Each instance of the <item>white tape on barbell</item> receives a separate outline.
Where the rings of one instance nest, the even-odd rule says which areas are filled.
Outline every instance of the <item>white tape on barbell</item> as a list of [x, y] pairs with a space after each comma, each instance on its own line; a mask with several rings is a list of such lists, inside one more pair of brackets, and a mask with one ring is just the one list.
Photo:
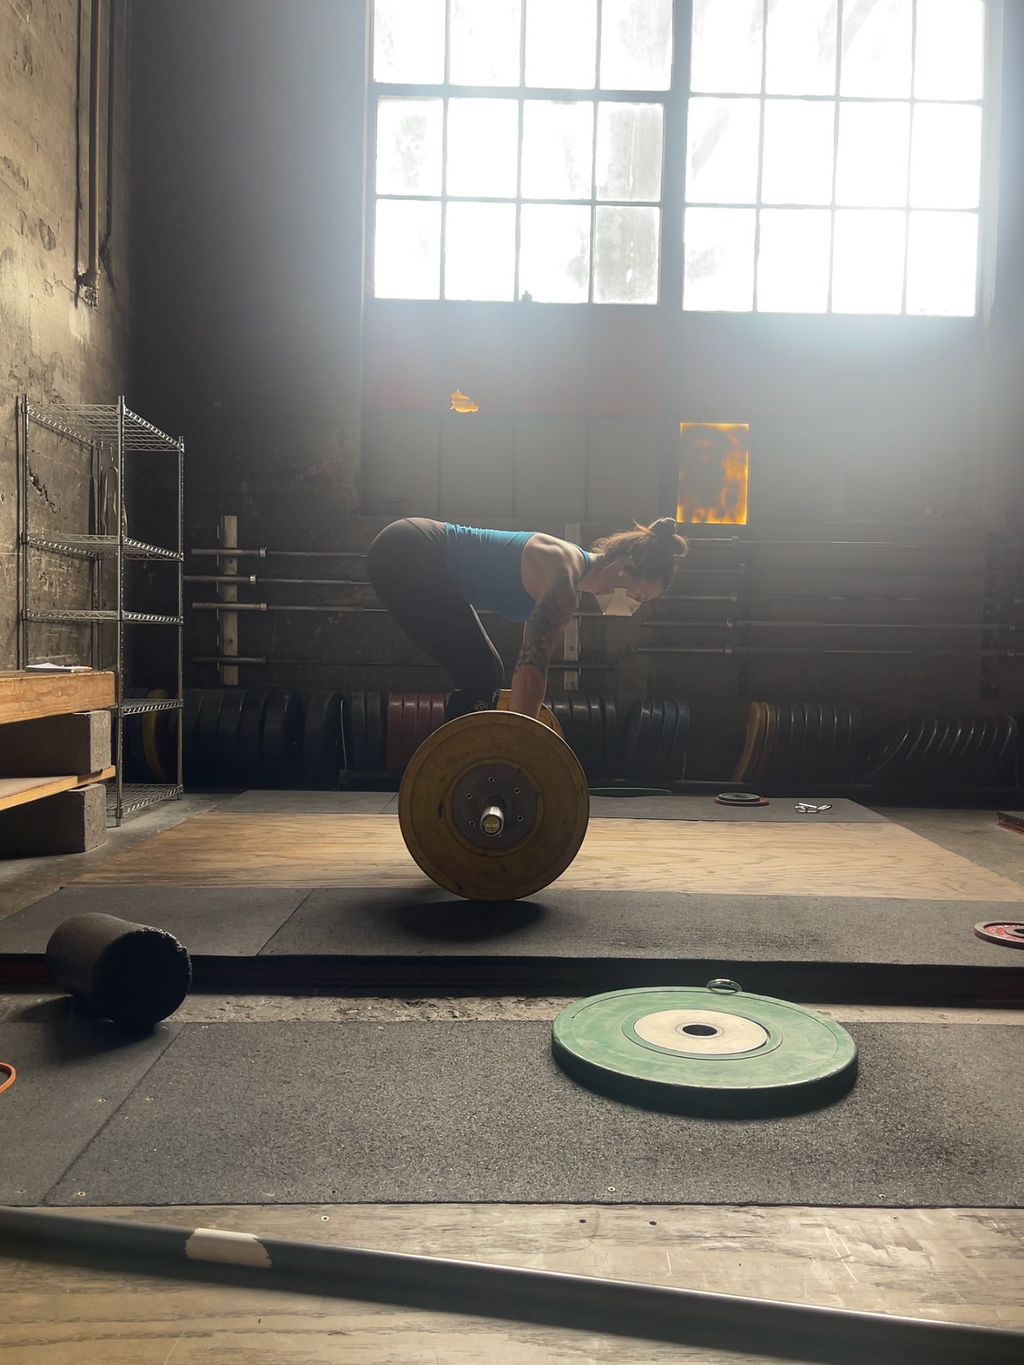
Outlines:
[[184, 1246], [187, 1259], [260, 1268], [272, 1268], [272, 1262], [266, 1249], [255, 1235], [243, 1233], [204, 1228], [196, 1228]]

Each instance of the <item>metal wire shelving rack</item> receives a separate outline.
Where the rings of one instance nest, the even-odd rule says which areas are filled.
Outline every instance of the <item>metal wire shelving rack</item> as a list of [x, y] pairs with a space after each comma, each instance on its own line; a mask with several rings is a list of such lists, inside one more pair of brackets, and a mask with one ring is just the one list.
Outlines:
[[[82, 625], [90, 630], [90, 664], [95, 668], [102, 665], [102, 630], [114, 627], [115, 687], [114, 724], [116, 776], [108, 791], [108, 816], [118, 827], [126, 815], [182, 794], [183, 618], [183, 480], [184, 440], [169, 436], [128, 408], [123, 397], [108, 405], [37, 405], [23, 395], [19, 405], [21, 447], [18, 469], [19, 534], [19, 666], [30, 664], [30, 624], [35, 623]], [[33, 425], [47, 430], [89, 452], [89, 474], [93, 490], [92, 529], [88, 533], [38, 532], [29, 526], [30, 449]], [[136, 454], [169, 454], [176, 457], [176, 548], [150, 544], [127, 535], [124, 496]], [[165, 698], [125, 698], [125, 628], [140, 625], [175, 628], [177, 632], [175, 694]], [[175, 765], [171, 782], [124, 783], [125, 717], [163, 711], [177, 712]], [[86, 607], [36, 607], [32, 600], [32, 551], [86, 560], [90, 565], [90, 605]], [[177, 613], [132, 611], [126, 605], [125, 565], [129, 560], [174, 563]], [[104, 457], [110, 461], [112, 516], [105, 517], [101, 505]], [[106, 604], [103, 565], [113, 562], [113, 606]], [[116, 521], [116, 531], [102, 522]]]

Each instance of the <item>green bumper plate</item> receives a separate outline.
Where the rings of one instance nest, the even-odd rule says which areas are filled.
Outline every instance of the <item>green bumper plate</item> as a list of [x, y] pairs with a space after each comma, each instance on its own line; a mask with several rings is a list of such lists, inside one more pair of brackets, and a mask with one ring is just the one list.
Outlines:
[[857, 1050], [853, 1038], [839, 1025], [821, 1015], [785, 1001], [735, 990], [681, 987], [613, 991], [584, 999], [567, 1007], [554, 1019], [551, 1049], [562, 1070], [586, 1086], [626, 1102], [676, 1112], [710, 1116], [751, 1117], [797, 1112], [822, 1106], [849, 1091], [857, 1077]]

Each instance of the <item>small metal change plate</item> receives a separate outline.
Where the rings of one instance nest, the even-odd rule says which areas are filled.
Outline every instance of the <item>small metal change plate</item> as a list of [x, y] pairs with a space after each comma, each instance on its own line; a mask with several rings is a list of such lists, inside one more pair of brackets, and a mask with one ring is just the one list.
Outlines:
[[614, 991], [581, 1000], [563, 1010], [552, 1024], [552, 1052], [563, 1070], [586, 1086], [626, 1102], [675, 1112], [724, 1117], [757, 1117], [816, 1108], [844, 1095], [856, 1081], [857, 1049], [852, 1037], [838, 1024], [813, 1011], [774, 998], [744, 993], [733, 982], [713, 981], [706, 988], [674, 987]]
[[1003, 946], [1024, 949], [1024, 922], [980, 922], [974, 926], [974, 933], [980, 938]]

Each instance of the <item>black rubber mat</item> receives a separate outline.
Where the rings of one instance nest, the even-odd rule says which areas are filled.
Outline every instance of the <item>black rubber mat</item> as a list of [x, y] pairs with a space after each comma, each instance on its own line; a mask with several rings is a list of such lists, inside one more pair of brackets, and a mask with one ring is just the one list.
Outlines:
[[[46, 1205], [123, 1205], [390, 1202], [686, 1203], [863, 1206], [1019, 1207], [1024, 1205], [1024, 1164], [1020, 1159], [1020, 1115], [1024, 1110], [1024, 1027], [1011, 1025], [854, 1024], [849, 1027], [860, 1049], [860, 1077], [853, 1091], [829, 1108], [785, 1119], [715, 1120], [684, 1118], [637, 1109], [587, 1091], [564, 1075], [552, 1059], [546, 1022], [450, 1022], [436, 1023], [245, 1023], [187, 1026], [102, 1128], [81, 1152], [44, 1198]], [[13, 1111], [7, 1115], [6, 1166], [17, 1188], [27, 1188], [33, 1136]], [[47, 1077], [51, 1105], [63, 1093], [59, 1066]]]
[[884, 900], [875, 898], [767, 897], [549, 889], [526, 901], [473, 903], [437, 890], [333, 888], [68, 887], [0, 922], [0, 982], [15, 989], [45, 988], [50, 980], [41, 951], [54, 927], [69, 915], [97, 910], [169, 930], [188, 947], [193, 957], [194, 990], [312, 989], [482, 993], [584, 994], [638, 984], [703, 984], [713, 976], [734, 977], [747, 989], [799, 1000], [961, 1004], [1015, 1004], [1024, 1000], [1024, 953], [980, 939], [972, 932], [976, 922], [1016, 916], [1017, 902]]
[[[180, 1024], [161, 1023], [152, 1034], [139, 1039], [128, 1037], [106, 1022], [53, 1017], [69, 1013], [59, 1001], [55, 1010], [49, 1003], [27, 1009], [28, 1015], [46, 1015], [46, 1023], [6, 1022], [0, 1025], [0, 1058], [16, 1067], [16, 1081], [0, 1098], [0, 1204], [33, 1205], [40, 1203], [71, 1163], [104, 1126], [180, 1030]], [[68, 1203], [75, 1203], [76, 1186]]]
[[522, 901], [477, 903], [436, 891], [330, 888], [313, 891], [262, 950], [263, 954], [493, 955], [562, 958], [665, 958], [725, 960], [983, 965], [1024, 968], [1024, 953], [982, 941], [972, 932], [976, 922], [1016, 917], [1020, 903], [770, 896], [686, 895], [665, 892], [561, 890], [551, 888]]
[[191, 953], [244, 956], [256, 955], [308, 895], [309, 889], [241, 887], [214, 888], [208, 887], [185, 888], [168, 886], [77, 886], [64, 888], [0, 921], [0, 953], [43, 953], [52, 930], [70, 916], [89, 913], [101, 913], [167, 930], [182, 942]]

